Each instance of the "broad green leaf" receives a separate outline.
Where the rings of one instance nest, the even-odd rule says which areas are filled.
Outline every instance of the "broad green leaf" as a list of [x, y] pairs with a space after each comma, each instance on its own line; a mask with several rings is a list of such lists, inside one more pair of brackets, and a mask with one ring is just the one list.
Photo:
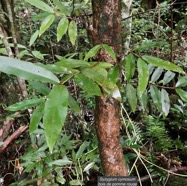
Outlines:
[[34, 56], [35, 57], [41, 60], [44, 60], [44, 55], [40, 53], [42, 52], [37, 51], [32, 51], [32, 53]]
[[34, 98], [36, 99], [31, 99], [22, 101], [9, 106], [9, 107], [6, 108], [6, 110], [13, 111], [23, 110], [36, 106], [41, 103], [44, 102], [44, 98]]
[[78, 104], [70, 94], [69, 97], [69, 107], [75, 112], [80, 113], [81, 109], [80, 111], [80, 108]]
[[165, 85], [171, 81], [175, 76], [175, 73], [171, 72], [172, 71], [167, 71], [164, 76], [163, 81], [163, 85]]
[[84, 184], [79, 180], [72, 180], [68, 183], [71, 185], [77, 186], [75, 185], [79, 186]]
[[84, 141], [84, 143], [80, 146], [78, 151], [77, 151], [75, 159], [77, 160], [79, 158], [83, 155], [83, 153], [88, 146], [89, 146], [89, 142]]
[[139, 96], [139, 100], [141, 104], [143, 110], [145, 111], [147, 108], [147, 91], [146, 89], [140, 98]]
[[40, 0], [27, 0], [25, 1], [36, 7], [37, 8], [42, 9], [40, 10], [46, 11], [50, 13], [54, 13], [53, 7], [52, 9], [49, 5], [48, 5], [42, 1]]
[[117, 86], [110, 81], [104, 76], [100, 74], [100, 73], [95, 70], [91, 68], [86, 68], [82, 70], [82, 74], [86, 76], [96, 82], [106, 91], [108, 90], [106, 89], [114, 91], [116, 87]]
[[63, 3], [64, 2], [60, 2], [59, 0], [53, 0], [54, 3], [61, 12], [62, 13], [68, 16], [70, 16], [71, 12]]
[[62, 73], [67, 74], [71, 74], [75, 72], [77, 70], [69, 68], [55, 65], [56, 64], [49, 64], [45, 65], [41, 64], [40, 65], [45, 68], [54, 73], [60, 74], [64, 74]]
[[160, 111], [162, 111], [161, 98], [161, 94], [157, 87], [156, 87], [152, 85], [150, 87], [150, 91], [153, 102]]
[[34, 41], [35, 42], [39, 35], [39, 30], [37, 30], [31, 37], [30, 39], [29, 46], [33, 45]]
[[68, 33], [69, 35], [70, 41], [73, 46], [75, 45], [75, 43], [77, 36], [77, 25], [75, 21], [71, 21], [69, 25]]
[[136, 89], [130, 84], [127, 84], [126, 89], [126, 93], [127, 99], [130, 105], [133, 112], [135, 112], [136, 111], [137, 103]]
[[114, 51], [111, 46], [104, 44], [102, 44], [102, 46], [105, 50], [106, 51], [108, 52], [114, 61], [116, 61], [116, 55]]
[[183, 69], [178, 66], [174, 64], [169, 62], [170, 61], [162, 60], [162, 59], [151, 56], [144, 55], [143, 57], [142, 55], [142, 59], [146, 61], [146, 62], [154, 65], [160, 67], [164, 68], [165, 70], [169, 70], [185, 74], [185, 71], [184, 73]]
[[176, 91], [177, 93], [183, 101], [187, 102], [187, 92], [179, 88], [177, 88]]
[[86, 53], [84, 60], [86, 61], [90, 58], [94, 57], [100, 49], [102, 47], [99, 45], [97, 45], [95, 46]]
[[71, 162], [66, 156], [62, 159], [59, 159], [49, 163], [51, 164], [49, 165], [53, 165], [62, 166], [72, 164], [72, 160]]
[[69, 22], [67, 18], [65, 17], [64, 17], [59, 21], [57, 29], [57, 41], [59, 42], [64, 34], [67, 32]]
[[128, 82], [132, 77], [133, 77], [135, 69], [135, 59], [133, 54], [130, 54], [126, 56], [122, 63], [123, 67], [124, 69], [125, 67], [125, 75]]
[[98, 85], [92, 80], [82, 74], [77, 74], [75, 77], [75, 81], [77, 85], [85, 91], [85, 93], [89, 95], [89, 96], [93, 96], [93, 95], [97, 96], [101, 96], [102, 94], [100, 89]]
[[45, 135], [48, 147], [49, 147], [51, 154], [54, 146], [59, 137], [60, 134], [66, 118], [68, 106], [68, 92], [66, 87], [61, 85], [55, 85], [48, 96], [46, 103], [45, 103], [43, 120], [44, 126]]
[[90, 66], [99, 67], [100, 68], [104, 68], [104, 69], [114, 66], [110, 63], [106, 62], [89, 62]]
[[148, 83], [149, 75], [148, 65], [140, 58], [139, 58], [137, 63], [138, 71], [138, 88], [139, 96], [141, 97], [143, 93], [146, 89]]
[[145, 42], [144, 40], [144, 43], [143, 43], [139, 46], [136, 48], [135, 47], [135, 51], [141, 51], [148, 50], [154, 47], [159, 47], [167, 44], [167, 42], [165, 41], [154, 42], [151, 40]]
[[103, 76], [107, 78], [108, 74], [107, 70], [103, 68], [100, 68], [99, 66], [95, 66], [91, 69], [95, 69], [93, 70], [98, 71], [96, 72]]
[[108, 73], [108, 79], [115, 84], [115, 82], [116, 84], [119, 79], [119, 68], [120, 67], [116, 66], [111, 68], [110, 69]]
[[64, 185], [66, 183], [66, 179], [61, 176], [55, 176], [56, 181], [61, 184]]
[[156, 82], [160, 77], [163, 71], [163, 68], [161, 67], [157, 67], [151, 77], [151, 82]]
[[51, 72], [44, 68], [32, 63], [23, 61], [17, 59], [6, 57], [4, 57], [0, 56], [0, 71], [4, 72], [5, 73], [15, 75], [21, 78], [28, 80], [38, 80], [44, 82], [55, 83], [59, 83], [59, 81], [57, 77]]
[[41, 24], [41, 26], [39, 32], [39, 36], [41, 36], [51, 25], [54, 21], [55, 19], [55, 17], [52, 13], [51, 15], [47, 16]]
[[72, 59], [68, 58], [69, 59], [63, 58], [60, 60], [60, 62], [55, 63], [55, 65], [68, 68], [72, 68], [83, 67], [89, 67], [90, 65], [88, 62], [81, 60]]
[[38, 125], [41, 119], [42, 119], [44, 108], [44, 103], [41, 103], [34, 111], [31, 117], [30, 121], [29, 132], [30, 134], [34, 132], [38, 127]]
[[169, 112], [170, 108], [170, 101], [169, 96], [166, 90], [164, 89], [162, 89], [161, 92], [161, 96], [162, 110], [165, 116], [167, 116]]
[[179, 77], [177, 83], [176, 82], [176, 87], [183, 87], [187, 86], [187, 76], [181, 76], [183, 77]]

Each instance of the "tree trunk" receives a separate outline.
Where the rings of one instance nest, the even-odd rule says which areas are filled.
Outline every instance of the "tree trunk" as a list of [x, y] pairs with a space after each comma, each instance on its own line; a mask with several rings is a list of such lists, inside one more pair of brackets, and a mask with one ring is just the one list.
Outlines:
[[[95, 122], [97, 134], [99, 142], [100, 157], [101, 159], [104, 175], [109, 176], [124, 176], [128, 174], [125, 164], [123, 152], [120, 143], [120, 103], [116, 100], [103, 94], [103, 96], [96, 99], [96, 120]], [[111, 46], [117, 54], [118, 58], [121, 54], [122, 47], [121, 40], [122, 42], [121, 33], [121, 7], [120, 0], [92, 0], [93, 12], [93, 26], [92, 37], [94, 45], [101, 44], [106, 44]], [[101, 50], [97, 57], [101, 61], [105, 61], [117, 65], [117, 62], [112, 59], [104, 50]]]

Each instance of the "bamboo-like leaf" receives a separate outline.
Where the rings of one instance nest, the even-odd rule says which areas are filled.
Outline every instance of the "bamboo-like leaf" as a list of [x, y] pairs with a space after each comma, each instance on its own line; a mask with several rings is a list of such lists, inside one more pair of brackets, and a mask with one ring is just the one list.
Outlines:
[[116, 61], [116, 55], [114, 51], [111, 46], [104, 44], [102, 44], [102, 46], [105, 50], [106, 51], [108, 52], [114, 61]]
[[187, 92], [179, 88], [177, 88], [176, 91], [177, 93], [183, 101], [187, 102]]
[[12, 111], [16, 111], [23, 110], [36, 106], [41, 103], [44, 102], [44, 98], [37, 98], [33, 99], [25, 100], [22, 101], [9, 106], [9, 107], [6, 108], [6, 110]]
[[32, 51], [32, 53], [34, 56], [35, 57], [41, 60], [44, 60], [44, 55], [40, 53], [42, 52], [37, 51]]
[[45, 103], [43, 120], [44, 126], [45, 135], [48, 147], [49, 147], [51, 153], [53, 150], [53, 148], [55, 144], [58, 139], [65, 121], [67, 113], [68, 105], [68, 92], [66, 87], [65, 86], [57, 85], [53, 87], [53, 88], [48, 96], [46, 103]]
[[187, 76], [181, 76], [183, 77], [179, 77], [177, 83], [176, 82], [176, 87], [183, 87], [187, 86]]
[[36, 7], [37, 8], [42, 9], [40, 10], [46, 11], [50, 13], [54, 13], [54, 12], [53, 8], [52, 8], [47, 4], [40, 0], [27, 0], [25, 1]]
[[136, 110], [137, 104], [137, 99], [136, 90], [131, 84], [127, 84], [126, 89], [126, 93], [127, 99], [133, 112], [137, 111]]
[[39, 30], [37, 30], [31, 37], [30, 39], [29, 46], [33, 45], [34, 41], [35, 42], [39, 35]]
[[5, 73], [15, 75], [21, 78], [28, 80], [38, 80], [43, 82], [58, 83], [59, 83], [59, 81], [57, 77], [51, 72], [44, 68], [32, 63], [23, 61], [17, 59], [6, 57], [4, 57], [0, 56], [0, 71], [4, 72]]
[[84, 60], [86, 61], [90, 58], [94, 57], [100, 49], [102, 47], [99, 45], [94, 46], [92, 49], [89, 50], [85, 56]]
[[148, 65], [140, 58], [139, 58], [137, 63], [138, 71], [138, 86], [139, 96], [141, 97], [143, 93], [146, 89], [148, 83], [149, 75]]
[[64, 2], [60, 2], [59, 0], [53, 0], [54, 3], [61, 12], [62, 13], [68, 16], [70, 16], [71, 12], [63, 3]]
[[62, 166], [72, 164], [72, 160], [71, 162], [66, 156], [62, 159], [59, 159], [49, 163], [51, 164], [49, 165], [53, 165]]
[[77, 160], [77, 159], [81, 157], [84, 151], [88, 146], [89, 144], [89, 142], [84, 141], [84, 143], [80, 146], [78, 151], [77, 151], [75, 159]]
[[51, 15], [47, 16], [41, 24], [41, 26], [39, 32], [39, 36], [41, 36], [51, 25], [54, 21], [55, 19], [55, 17], [52, 13]]
[[146, 62], [154, 65], [160, 67], [164, 68], [166, 70], [170, 70], [175, 72], [179, 72], [180, 73], [185, 74], [185, 73], [182, 68], [181, 68], [178, 66], [174, 64], [169, 62], [170, 61], [162, 60], [162, 59], [151, 56], [144, 55], [144, 56], [141, 57], [146, 61]]
[[98, 85], [92, 80], [82, 74], [77, 74], [75, 77], [75, 81], [78, 86], [84, 90], [87, 95], [91, 96], [95, 95], [96, 96], [101, 96], [102, 94], [100, 89]]
[[150, 87], [150, 91], [153, 102], [161, 112], [162, 110], [161, 107], [162, 109], [161, 100], [161, 94], [157, 87], [156, 87], [152, 85]]
[[29, 132], [30, 134], [34, 132], [37, 128], [39, 123], [42, 118], [44, 109], [44, 103], [41, 103], [34, 111], [31, 117], [30, 121]]
[[175, 73], [171, 72], [172, 71], [167, 71], [164, 76], [163, 81], [163, 85], [165, 85], [171, 81], [175, 76]]
[[140, 98], [139, 96], [139, 100], [141, 104], [143, 110], [145, 111], [147, 108], [147, 99], [148, 101], [147, 96], [147, 91], [146, 89]]
[[69, 25], [68, 33], [69, 35], [70, 40], [73, 46], [75, 45], [75, 43], [77, 36], [77, 25], [75, 21], [71, 21]]
[[151, 77], [151, 82], [156, 82], [160, 77], [163, 71], [163, 68], [161, 67], [157, 67]]
[[162, 110], [165, 116], [167, 116], [169, 112], [170, 108], [170, 101], [169, 96], [166, 90], [164, 89], [162, 89], [161, 92], [161, 98], [162, 106]]
[[67, 18], [65, 17], [64, 17], [59, 21], [57, 29], [57, 41], [59, 42], [64, 34], [67, 32], [69, 22]]
[[128, 82], [132, 77], [133, 77], [135, 69], [135, 59], [134, 55], [130, 53], [130, 54], [125, 57], [125, 59], [124, 59], [122, 64], [125, 69], [125, 75]]

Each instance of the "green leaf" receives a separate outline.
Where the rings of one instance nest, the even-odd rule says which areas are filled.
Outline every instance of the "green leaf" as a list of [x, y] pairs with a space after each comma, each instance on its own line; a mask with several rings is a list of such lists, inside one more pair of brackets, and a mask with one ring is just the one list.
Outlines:
[[69, 59], [63, 58], [60, 60], [60, 62], [55, 63], [55, 65], [68, 68], [72, 68], [83, 67], [89, 67], [90, 65], [88, 62], [81, 60], [72, 59], [68, 58]]
[[12, 74], [24, 79], [29, 80], [38, 80], [44, 82], [55, 83], [59, 83], [59, 81], [57, 77], [52, 73], [46, 69], [35, 64], [28, 62], [22, 61], [17, 59], [6, 57], [4, 57], [0, 56], [0, 71], [1, 71], [8, 74]]
[[23, 110], [36, 106], [41, 103], [44, 102], [44, 98], [34, 98], [36, 99], [31, 99], [22, 101], [9, 106], [9, 107], [6, 108], [6, 110], [13, 111]]
[[79, 180], [72, 180], [68, 183], [71, 185], [78, 185], [79, 186], [84, 184]]
[[75, 112], [80, 113], [81, 109], [80, 111], [80, 108], [78, 104], [70, 94], [69, 97], [69, 107]]
[[46, 11], [50, 13], [54, 13], [53, 7], [52, 9], [49, 5], [48, 5], [42, 1], [40, 0], [27, 0], [25, 1], [36, 7], [37, 8], [42, 9], [40, 10]]
[[99, 45], [97, 45], [95, 46], [86, 53], [84, 60], [86, 61], [90, 58], [94, 57], [100, 49], [102, 47]]
[[119, 68], [120, 67], [116, 66], [111, 68], [110, 69], [108, 73], [108, 79], [115, 84], [115, 82], [116, 84], [119, 79]]
[[68, 32], [70, 40], [70, 41], [74, 47], [77, 36], [77, 25], [75, 21], [71, 21], [69, 25], [69, 28]]
[[52, 162], [50, 162], [50, 166], [51, 165], [63, 166], [72, 164], [72, 160], [71, 162], [66, 156], [62, 159], [59, 159]]
[[51, 15], [47, 16], [41, 24], [41, 26], [39, 32], [39, 36], [41, 36], [51, 25], [54, 21], [55, 19], [55, 17], [52, 13]]
[[104, 69], [114, 66], [110, 63], [106, 62], [89, 62], [90, 66], [99, 67], [100, 68], [104, 68]]
[[183, 77], [179, 77], [177, 83], [176, 82], [176, 87], [183, 87], [187, 86], [187, 76], [181, 76]]
[[31, 117], [30, 121], [29, 132], [30, 134], [34, 132], [38, 127], [38, 125], [40, 121], [42, 118], [44, 110], [44, 103], [43, 103], [39, 105], [34, 111]]
[[89, 146], [89, 142], [84, 141], [84, 143], [80, 146], [78, 151], [77, 151], [75, 159], [77, 160], [79, 158], [83, 155], [83, 153], [88, 146]]
[[118, 87], [116, 86], [115, 85], [115, 89], [111, 91], [110, 95], [115, 99], [121, 102], [122, 101], [121, 96], [121, 94]]
[[46, 87], [48, 86], [40, 82], [34, 81], [30, 81], [29, 84], [32, 88], [33, 89], [37, 92], [44, 95], [48, 95], [51, 90], [49, 89], [51, 88]]
[[54, 146], [59, 137], [60, 134], [66, 118], [68, 106], [68, 92], [66, 87], [65, 86], [57, 85], [53, 87], [53, 88], [48, 96], [46, 103], [45, 103], [43, 120], [44, 126], [45, 135], [48, 147], [49, 147], [51, 154]]
[[64, 17], [59, 21], [57, 29], [57, 41], [59, 42], [64, 34], [67, 32], [69, 22], [67, 18], [65, 17]]
[[75, 77], [75, 81], [77, 85], [85, 91], [85, 93], [89, 95], [89, 96], [93, 96], [93, 95], [97, 96], [101, 96], [102, 94], [100, 89], [98, 85], [92, 80], [82, 74], [77, 74]]
[[140, 58], [139, 58], [137, 63], [138, 71], [138, 86], [139, 96], [141, 97], [143, 93], [146, 89], [148, 83], [149, 75], [148, 65]]
[[160, 77], [163, 71], [163, 68], [161, 67], [157, 67], [151, 77], [151, 82], [156, 82]]
[[30, 39], [29, 46], [33, 45], [34, 41], [35, 42], [39, 35], [39, 30], [37, 30], [31, 37]]
[[187, 102], [187, 92], [179, 88], [177, 88], [176, 91], [177, 93], [183, 101]]
[[37, 51], [32, 51], [32, 53], [34, 56], [35, 57], [41, 60], [44, 60], [44, 55], [40, 53], [42, 52]]
[[125, 75], [128, 82], [132, 77], [133, 77], [135, 69], [135, 59], [134, 55], [130, 53], [130, 54], [126, 56], [122, 63], [122, 64], [125, 69]]
[[136, 111], [137, 103], [136, 89], [130, 84], [127, 84], [126, 89], [126, 93], [127, 99], [130, 105], [133, 112], [135, 112]]
[[160, 67], [164, 68], [165, 70], [169, 70], [185, 74], [185, 73], [182, 68], [181, 68], [178, 66], [174, 64], [169, 62], [170, 61], [162, 60], [162, 59], [151, 56], [150, 56], [145, 55], [141, 57], [146, 61], [146, 62], [154, 65]]
[[162, 110], [161, 107], [162, 109], [161, 102], [161, 94], [157, 87], [156, 87], [152, 85], [150, 87], [150, 91], [153, 102], [161, 112]]
[[163, 81], [163, 85], [165, 85], [171, 81], [175, 76], [175, 73], [171, 72], [172, 71], [167, 71], [164, 76]]
[[140, 98], [139, 96], [139, 100], [141, 104], [143, 110], [145, 111], [147, 108], [147, 91], [146, 89]]
[[162, 89], [161, 92], [161, 96], [162, 110], [165, 116], [167, 116], [169, 112], [170, 108], [170, 101], [169, 96], [166, 90], [164, 89]]
[[70, 16], [71, 12], [70, 10], [69, 12], [69, 10], [63, 3], [58, 0], [53, 0], [54, 3], [61, 12], [62, 13], [68, 16]]
[[116, 55], [114, 51], [111, 46], [104, 44], [102, 44], [102, 46], [105, 50], [105, 52], [106, 50], [115, 62], [116, 60]]
[[93, 169], [93, 167], [95, 164], [95, 162], [93, 162], [89, 163], [84, 169], [83, 172], [88, 172], [92, 167]]

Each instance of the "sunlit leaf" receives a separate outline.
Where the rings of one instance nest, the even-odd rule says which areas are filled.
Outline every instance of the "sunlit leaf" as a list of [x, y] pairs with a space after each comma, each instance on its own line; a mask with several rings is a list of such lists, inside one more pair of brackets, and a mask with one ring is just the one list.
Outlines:
[[46, 103], [45, 103], [43, 120], [44, 126], [45, 135], [48, 147], [49, 147], [51, 153], [52, 151], [54, 146], [59, 137], [60, 134], [66, 118], [68, 106], [68, 92], [66, 87], [61, 85], [55, 85], [48, 96]]
[[165, 85], [171, 81], [175, 76], [175, 73], [171, 72], [172, 71], [167, 71], [164, 76], [163, 81], [163, 85]]
[[58, 1], [60, 0], [53, 0], [54, 3], [61, 12], [62, 13], [68, 16], [70, 16], [71, 11], [67, 8], [69, 7], [66, 7], [63, 3], [63, 2]]
[[163, 68], [161, 67], [157, 67], [151, 77], [151, 82], [156, 82], [160, 77], [163, 71]]
[[137, 99], [136, 90], [131, 84], [127, 84], [126, 89], [126, 93], [127, 99], [133, 112], [137, 111], [136, 110], [137, 104]]
[[71, 21], [69, 25], [68, 33], [69, 35], [70, 40], [73, 46], [74, 44], [75, 46], [75, 42], [77, 37], [77, 25], [75, 21]]
[[72, 164], [72, 160], [71, 162], [66, 156], [62, 159], [59, 159], [49, 163], [51, 164], [49, 165], [53, 165], [62, 166]]
[[179, 88], [177, 88], [176, 91], [177, 93], [183, 101], [187, 102], [187, 92]]
[[4, 72], [5, 73], [15, 75], [24, 79], [29, 80], [38, 80], [43, 82], [58, 83], [59, 83], [59, 81], [57, 77], [51, 72], [44, 68], [32, 63], [23, 61], [17, 59], [6, 57], [0, 56], [0, 71]]
[[42, 52], [37, 51], [32, 51], [32, 53], [34, 56], [35, 57], [41, 60], [44, 60], [44, 55], [40, 53]]
[[161, 101], [161, 94], [157, 87], [156, 87], [152, 85], [150, 87], [150, 91], [153, 102], [157, 107], [160, 111], [162, 111], [161, 108], [162, 108]]
[[169, 114], [170, 106], [170, 101], [169, 96], [166, 90], [164, 89], [162, 89], [161, 92], [161, 96], [162, 110], [165, 116], [167, 116]]
[[174, 64], [169, 62], [170, 61], [162, 60], [162, 59], [151, 56], [144, 55], [143, 57], [142, 55], [143, 60], [144, 60], [148, 63], [152, 64], [156, 66], [164, 68], [165, 70], [169, 70], [185, 74], [185, 71], [184, 73], [183, 69], [178, 66]]
[[27, 0], [25, 1], [36, 7], [37, 8], [42, 9], [40, 10], [46, 11], [50, 13], [54, 13], [53, 7], [52, 9], [49, 5], [48, 5], [42, 1], [40, 0]]
[[59, 42], [64, 34], [67, 32], [69, 22], [67, 18], [65, 17], [64, 17], [59, 21], [57, 29], [57, 41]]
[[76, 160], [82, 156], [85, 149], [88, 147], [89, 143], [89, 142], [84, 141], [84, 142], [79, 148], [76, 154], [75, 160], [76, 158]]
[[47, 16], [41, 24], [41, 26], [39, 32], [39, 36], [41, 36], [51, 25], [54, 21], [55, 20], [55, 16], [53, 14], [48, 16]]
[[183, 77], [179, 77], [177, 83], [176, 82], [176, 87], [183, 87], [187, 86], [187, 76], [181, 76]]
[[111, 68], [110, 69], [108, 73], [108, 78], [111, 82], [116, 83], [119, 79], [119, 68], [120, 67], [116, 66]]
[[97, 45], [95, 46], [86, 53], [84, 60], [86, 61], [90, 58], [94, 57], [100, 49], [102, 47], [99, 45]]
[[33, 99], [25, 100], [22, 101], [9, 106], [9, 107], [6, 108], [6, 110], [12, 111], [16, 111], [23, 110], [36, 106], [41, 103], [44, 102], [44, 98], [37, 98]]
[[39, 35], [39, 30], [37, 30], [31, 37], [30, 39], [29, 46], [33, 45], [34, 41], [35, 42]]
[[138, 71], [138, 86], [139, 96], [141, 97], [143, 93], [146, 89], [148, 83], [149, 75], [148, 65], [140, 58], [139, 58], [137, 63]]

